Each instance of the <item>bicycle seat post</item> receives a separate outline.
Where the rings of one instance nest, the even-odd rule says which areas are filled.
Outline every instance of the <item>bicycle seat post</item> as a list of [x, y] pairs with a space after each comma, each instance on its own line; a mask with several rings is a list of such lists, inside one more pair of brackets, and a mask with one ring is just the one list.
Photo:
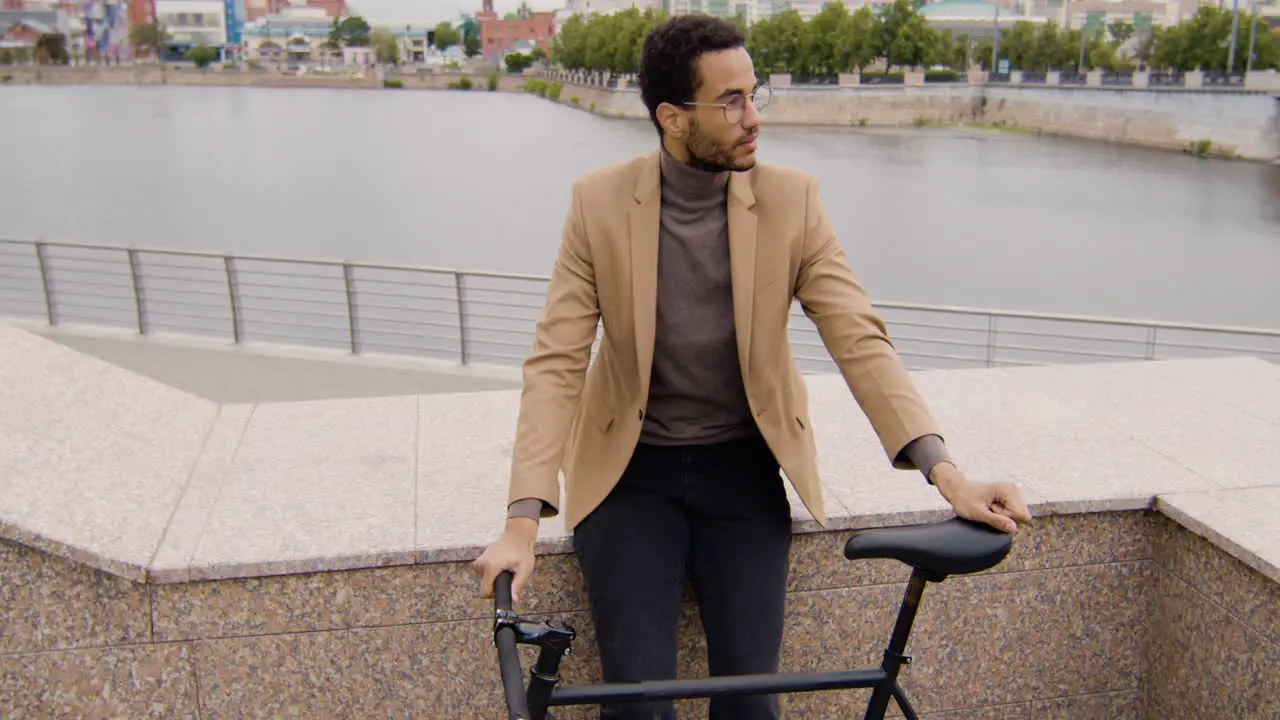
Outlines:
[[888, 646], [884, 652], [881, 666], [886, 675], [886, 679], [875, 687], [868, 704], [864, 720], [883, 720], [891, 697], [895, 698], [908, 720], [914, 720], [915, 714], [897, 681], [901, 667], [911, 662], [910, 656], [906, 655], [906, 646], [927, 582], [941, 582], [946, 576], [917, 568], [913, 568]]

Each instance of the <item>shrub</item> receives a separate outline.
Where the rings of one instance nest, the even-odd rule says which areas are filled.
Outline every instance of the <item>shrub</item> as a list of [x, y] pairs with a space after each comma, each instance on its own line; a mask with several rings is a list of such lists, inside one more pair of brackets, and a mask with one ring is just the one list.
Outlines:
[[400, 89], [404, 87], [402, 80], [397, 78], [385, 78], [383, 84], [384, 88]]
[[498, 89], [499, 83], [498, 73], [495, 71], [490, 71], [487, 76], [487, 87], [489, 91], [495, 91]]

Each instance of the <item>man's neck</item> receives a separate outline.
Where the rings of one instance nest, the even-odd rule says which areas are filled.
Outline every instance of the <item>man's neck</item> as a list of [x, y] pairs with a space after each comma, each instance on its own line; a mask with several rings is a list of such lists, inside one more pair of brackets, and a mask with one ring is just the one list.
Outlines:
[[689, 153], [683, 148], [676, 147], [673, 153], [668, 143], [664, 142], [661, 154], [661, 168], [664, 187], [684, 196], [702, 196], [711, 194], [724, 193], [729, 180], [729, 171], [704, 169], [689, 160]]

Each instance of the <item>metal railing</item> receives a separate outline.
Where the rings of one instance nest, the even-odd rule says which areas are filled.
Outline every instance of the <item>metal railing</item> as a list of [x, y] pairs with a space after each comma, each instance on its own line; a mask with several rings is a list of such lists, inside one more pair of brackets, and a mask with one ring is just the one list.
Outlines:
[[[518, 365], [531, 345], [535, 321], [545, 297], [547, 278], [542, 276], [360, 263], [62, 243], [0, 240], [0, 317], [32, 319], [54, 325], [69, 323], [123, 327], [144, 335], [167, 333], [225, 338], [235, 343], [267, 342], [330, 348], [354, 354], [379, 353], [448, 360], [464, 364]], [[876, 304], [905, 363], [913, 369], [983, 367], [1237, 355], [1252, 355], [1280, 363], [1280, 330], [1259, 329], [884, 302]], [[836, 370], [817, 332], [796, 303], [791, 312], [789, 334], [797, 364], [804, 372], [832, 372]]]

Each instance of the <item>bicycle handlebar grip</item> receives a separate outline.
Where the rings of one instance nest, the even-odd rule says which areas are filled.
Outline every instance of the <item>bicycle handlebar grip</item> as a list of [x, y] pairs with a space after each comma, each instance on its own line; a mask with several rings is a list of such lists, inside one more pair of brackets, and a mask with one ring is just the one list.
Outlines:
[[[495, 638], [503, 686], [508, 712], [508, 720], [527, 720], [531, 719], [516, 638], [515, 630], [509, 626], [497, 628]], [[495, 578], [494, 593], [496, 612], [512, 611], [512, 590], [513, 574], [509, 571], [503, 571]]]
[[495, 609], [501, 611], [509, 611], [513, 608], [512, 597], [512, 586], [514, 577], [512, 571], [502, 571], [495, 579], [494, 591]]

